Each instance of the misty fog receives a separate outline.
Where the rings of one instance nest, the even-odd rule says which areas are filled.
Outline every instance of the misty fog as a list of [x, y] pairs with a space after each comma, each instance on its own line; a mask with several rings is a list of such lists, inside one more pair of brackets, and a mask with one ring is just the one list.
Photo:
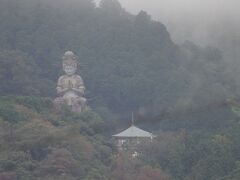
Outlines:
[[224, 52], [225, 58], [228, 62], [237, 62], [240, 57], [238, 50], [240, 47], [240, 25], [239, 21], [240, 13], [239, 8], [240, 2], [237, 0], [170, 0], [150, 0], [146, 1], [140, 0], [120, 0], [121, 4], [126, 10], [136, 14], [141, 10], [145, 10], [151, 15], [153, 19], [160, 21], [165, 24], [172, 37], [175, 42], [180, 44], [187, 40], [193, 41], [195, 43], [199, 45], [208, 46], [214, 46], [220, 48]]
[[240, 180], [240, 50], [239, 0], [103, 0], [98, 8], [94, 2], [99, 0], [0, 0], [0, 163], [0, 180], [77, 180], [81, 179], [102, 180], [151, 180], [155, 179], [174, 180]]
[[223, 1], [225, 0], [168, 0], [170, 1], [156, 0], [143, 1], [135, 0], [120, 0], [121, 3], [126, 10], [130, 11], [135, 14], [142, 9], [146, 11], [155, 19], [161, 21], [166, 24], [168, 28], [172, 34], [174, 39], [180, 42], [186, 39], [194, 40], [206, 44], [208, 43], [208, 34], [213, 30], [224, 33], [224, 29], [220, 27], [222, 24], [230, 26], [225, 28], [231, 28], [231, 26], [235, 28], [239, 25], [238, 21], [240, 14], [238, 8], [240, 4], [239, 1], [235, 0]]

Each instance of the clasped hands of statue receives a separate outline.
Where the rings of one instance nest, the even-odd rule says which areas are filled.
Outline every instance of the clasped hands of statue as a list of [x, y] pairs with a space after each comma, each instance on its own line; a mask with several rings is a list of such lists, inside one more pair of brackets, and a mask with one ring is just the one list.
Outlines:
[[80, 94], [82, 97], [84, 94], [84, 87], [81, 87], [81, 86], [77, 88], [76, 88], [72, 86], [68, 86], [67, 88], [59, 87], [57, 88], [59, 93], [60, 94], [64, 95], [66, 92], [71, 91], [75, 92], [76, 94]]

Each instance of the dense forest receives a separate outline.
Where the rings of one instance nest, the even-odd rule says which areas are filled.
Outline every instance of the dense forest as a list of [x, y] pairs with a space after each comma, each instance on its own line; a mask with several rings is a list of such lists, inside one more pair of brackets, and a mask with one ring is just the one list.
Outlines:
[[[0, 159], [0, 180], [81, 180], [99, 180], [103, 179], [124, 180], [235, 180], [240, 179], [240, 141], [240, 106], [239, 93], [240, 85], [226, 67], [221, 51], [213, 47], [201, 47], [188, 41], [181, 45], [174, 43], [164, 24], [153, 20], [147, 12], [141, 11], [136, 16], [125, 11], [117, 0], [102, 0], [98, 6], [91, 0], [51, 0], [0, 0], [0, 7]], [[56, 83], [58, 78], [62, 73], [62, 61], [61, 57], [67, 49], [73, 51], [79, 58], [79, 74], [83, 77], [86, 87], [86, 96], [91, 110], [84, 112], [79, 115], [72, 113], [67, 109], [60, 113], [54, 110], [52, 101], [56, 96]], [[114, 132], [129, 125], [129, 117], [132, 111], [136, 114], [137, 125], [153, 132], [158, 136], [153, 143], [144, 145], [141, 149], [141, 156], [136, 159], [132, 159], [127, 152], [117, 155], [111, 136]]]

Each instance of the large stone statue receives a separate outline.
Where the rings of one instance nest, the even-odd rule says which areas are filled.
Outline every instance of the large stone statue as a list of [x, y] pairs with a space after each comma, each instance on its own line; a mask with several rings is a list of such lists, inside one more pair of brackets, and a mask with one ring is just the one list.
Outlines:
[[77, 56], [75, 56], [73, 52], [69, 51], [68, 51], [64, 54], [63, 59], [63, 69], [65, 73], [65, 75], [61, 76], [58, 81], [57, 88], [58, 97], [54, 100], [55, 107], [59, 110], [61, 110], [63, 106], [68, 106], [74, 112], [79, 113], [83, 111], [86, 107], [86, 98], [85, 100], [84, 95], [85, 87], [82, 78], [78, 75], [76, 74], [77, 68]]

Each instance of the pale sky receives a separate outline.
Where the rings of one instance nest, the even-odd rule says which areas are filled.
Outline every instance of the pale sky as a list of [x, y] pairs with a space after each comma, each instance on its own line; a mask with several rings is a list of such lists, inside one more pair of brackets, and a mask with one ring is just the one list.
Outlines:
[[166, 25], [172, 36], [174, 40], [180, 42], [184, 39], [189, 39], [194, 41], [198, 41], [204, 44], [209, 38], [210, 30], [214, 29], [214, 31], [221, 31], [218, 33], [223, 33], [227, 30], [222, 28], [228, 27], [232, 29], [237, 27], [236, 31], [240, 29], [240, 0], [119, 0], [124, 8], [125, 9], [135, 14], [142, 10], [147, 11], [153, 18], [162, 22]]
[[200, 14], [205, 13], [217, 15], [218, 14], [234, 14], [234, 13], [239, 15], [239, 4], [240, 6], [239, 0], [120, 0], [123, 6], [124, 7], [128, 10], [135, 12], [139, 11], [140, 9], [144, 9], [150, 12], [152, 15], [156, 16], [167, 13], [168, 15], [172, 13], [176, 14], [180, 13], [180, 14], [184, 13], [188, 14], [189, 13], [196, 13]]

